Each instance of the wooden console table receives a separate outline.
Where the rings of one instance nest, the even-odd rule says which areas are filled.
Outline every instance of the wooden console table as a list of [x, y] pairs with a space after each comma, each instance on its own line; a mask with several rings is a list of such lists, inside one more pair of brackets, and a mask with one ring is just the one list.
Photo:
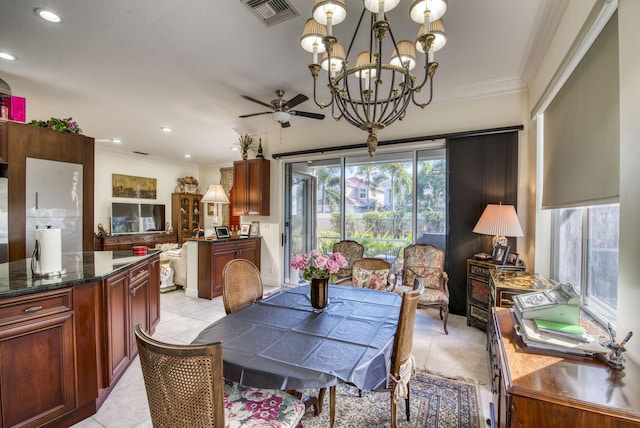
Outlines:
[[115, 235], [103, 237], [95, 236], [94, 240], [95, 250], [98, 251], [106, 251], [129, 250], [134, 246], [146, 246], [153, 249], [157, 244], [172, 243], [177, 243], [178, 241], [177, 233], [146, 233], [122, 235]]
[[488, 331], [489, 346], [492, 374], [492, 386], [493, 400], [491, 404], [492, 427], [636, 427], [640, 426], [640, 366], [627, 358], [625, 371], [611, 370], [602, 360], [586, 358], [564, 357], [560, 354], [544, 355], [529, 352], [514, 331], [514, 321], [512, 311], [506, 308], [492, 308]]

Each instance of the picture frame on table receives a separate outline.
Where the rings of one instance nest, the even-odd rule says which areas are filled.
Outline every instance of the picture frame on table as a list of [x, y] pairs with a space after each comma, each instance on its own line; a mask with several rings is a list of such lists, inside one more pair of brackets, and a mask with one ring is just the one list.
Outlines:
[[507, 255], [506, 263], [504, 264], [510, 265], [517, 266], [519, 261], [519, 253], [517, 252], [509, 252], [508, 257]]
[[505, 246], [499, 245], [494, 248], [494, 250], [492, 256], [492, 262], [495, 264], [500, 265], [504, 265], [507, 259], [509, 252], [510, 246]]
[[251, 224], [241, 224], [240, 228], [240, 232], [239, 235], [242, 236], [249, 236], [250, 232]]
[[258, 221], [253, 221], [251, 224], [251, 226], [249, 236], [253, 237], [255, 236], [259, 236], [260, 234], [260, 222]]
[[216, 215], [215, 210], [216, 212], [216, 204], [214, 203], [207, 203], [207, 214], [208, 216], [212, 216]]
[[229, 229], [227, 226], [215, 226], [215, 231], [217, 239], [226, 239], [230, 238], [230, 234]]

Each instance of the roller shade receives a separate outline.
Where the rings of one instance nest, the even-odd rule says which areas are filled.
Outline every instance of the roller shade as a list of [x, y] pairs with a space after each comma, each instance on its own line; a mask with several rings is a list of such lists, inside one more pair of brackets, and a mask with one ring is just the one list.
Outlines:
[[544, 143], [542, 208], [561, 208], [617, 202], [619, 195], [619, 150], [620, 130], [619, 95], [618, 21], [616, 12], [604, 28], [580, 63], [544, 113]]

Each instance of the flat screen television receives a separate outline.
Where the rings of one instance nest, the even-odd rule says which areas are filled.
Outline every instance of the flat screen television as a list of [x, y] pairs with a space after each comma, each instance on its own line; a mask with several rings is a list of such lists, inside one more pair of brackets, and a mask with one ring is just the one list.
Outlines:
[[165, 204], [125, 203], [116, 203], [112, 203], [111, 228], [112, 235], [140, 233], [161, 232], [165, 230]]

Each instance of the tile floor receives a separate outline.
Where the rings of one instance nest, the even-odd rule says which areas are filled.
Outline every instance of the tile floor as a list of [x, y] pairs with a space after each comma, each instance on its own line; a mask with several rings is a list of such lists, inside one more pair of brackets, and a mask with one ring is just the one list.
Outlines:
[[[448, 324], [449, 335], [445, 335], [436, 309], [429, 310], [419, 309], [416, 318], [414, 342], [414, 356], [419, 370], [426, 370], [448, 377], [469, 381], [478, 385], [480, 405], [486, 419], [489, 414], [489, 403], [491, 399], [488, 355], [486, 348], [485, 333], [477, 328], [467, 326], [465, 317], [450, 314]], [[76, 428], [133, 428], [152, 427], [139, 360], [135, 359], [98, 412], [94, 415], [73, 426]], [[183, 290], [178, 290], [161, 295], [161, 320], [153, 337], [159, 340], [172, 343], [189, 344], [203, 328], [225, 315], [221, 296], [212, 300], [186, 297]], [[265, 295], [276, 289], [265, 287]]]

